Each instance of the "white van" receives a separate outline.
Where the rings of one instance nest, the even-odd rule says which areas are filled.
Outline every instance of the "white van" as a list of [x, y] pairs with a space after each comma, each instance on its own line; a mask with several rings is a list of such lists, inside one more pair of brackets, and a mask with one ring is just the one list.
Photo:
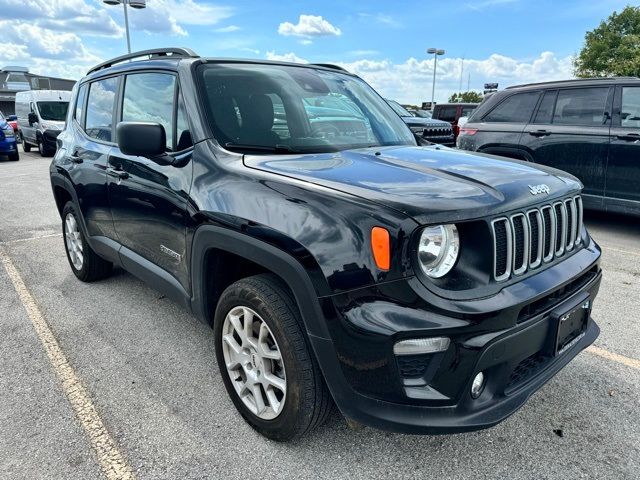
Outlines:
[[45, 90], [16, 92], [15, 109], [18, 119], [19, 131], [25, 152], [29, 152], [32, 147], [37, 147], [42, 156], [55, 154], [57, 136], [64, 127], [67, 112], [71, 95], [71, 91]]

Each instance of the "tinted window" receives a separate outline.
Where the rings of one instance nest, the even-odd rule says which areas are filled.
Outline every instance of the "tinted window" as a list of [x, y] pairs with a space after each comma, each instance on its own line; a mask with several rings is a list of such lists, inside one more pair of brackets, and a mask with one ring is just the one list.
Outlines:
[[155, 73], [144, 73], [128, 75], [125, 82], [122, 112], [122, 121], [138, 121], [158, 123], [164, 127], [166, 135], [166, 145], [168, 150], [172, 150], [173, 132], [173, 105], [175, 93], [175, 79], [174, 75]]
[[110, 142], [113, 140], [112, 129], [112, 125], [115, 95], [117, 87], [117, 78], [110, 78], [92, 83], [89, 89], [89, 95], [86, 113], [85, 128], [86, 133], [91, 137], [104, 141]]
[[557, 91], [554, 90], [545, 92], [535, 117], [534, 123], [539, 124], [550, 124], [552, 120]]
[[555, 111], [553, 119], [553, 124], [596, 126], [603, 125], [605, 121], [604, 113], [609, 89], [605, 87], [559, 90]]
[[621, 126], [623, 127], [640, 128], [640, 87], [623, 87], [622, 92]]
[[84, 106], [88, 84], [83, 84], [80, 88], [77, 96], [75, 110], [74, 117], [81, 126], [82, 124], [82, 118]]
[[445, 121], [451, 122], [455, 121], [456, 117], [457, 110], [457, 106], [450, 107], [444, 107], [438, 110], [435, 118]]
[[509, 97], [502, 102], [484, 117], [483, 121], [488, 122], [513, 123], [528, 123], [531, 117], [534, 108], [540, 94], [539, 92], [528, 92], [524, 93], [515, 94]]
[[476, 107], [474, 106], [472, 107], [462, 107], [461, 114], [460, 116], [463, 117], [468, 117], [474, 111]]
[[176, 143], [177, 141], [176, 151], [180, 151], [188, 148], [193, 145], [192, 138], [186, 118], [186, 109], [181, 95], [178, 95], [177, 125], [176, 131], [177, 129]]

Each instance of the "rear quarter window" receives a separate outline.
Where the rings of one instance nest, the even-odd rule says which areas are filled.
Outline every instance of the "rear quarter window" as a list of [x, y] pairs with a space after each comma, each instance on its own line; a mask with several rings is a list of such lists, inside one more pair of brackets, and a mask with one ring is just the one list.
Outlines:
[[559, 90], [553, 119], [553, 123], [563, 125], [594, 126], [600, 126], [607, 122], [604, 115], [608, 96], [609, 87], [595, 87], [591, 88], [571, 89]]
[[484, 122], [495, 123], [528, 123], [531, 117], [541, 92], [525, 92], [511, 95], [500, 103], [482, 118]]

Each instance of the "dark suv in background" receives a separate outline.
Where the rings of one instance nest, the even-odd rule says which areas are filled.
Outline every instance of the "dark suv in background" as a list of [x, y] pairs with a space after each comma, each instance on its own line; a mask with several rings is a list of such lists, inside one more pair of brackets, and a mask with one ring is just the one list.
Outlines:
[[253, 428], [273, 439], [290, 440], [324, 422], [334, 402], [348, 419], [387, 430], [415, 433], [450, 433], [490, 427], [506, 418], [598, 336], [599, 329], [589, 314], [601, 281], [600, 250], [583, 225], [579, 181], [562, 171], [433, 146], [422, 147], [390, 106], [365, 81], [337, 66], [260, 61], [201, 58], [187, 49], [141, 51], [97, 65], [76, 86], [50, 174], [70, 268], [80, 281], [104, 279], [116, 265], [141, 278], [212, 326], [217, 361], [225, 387], [239, 412]]
[[489, 153], [533, 162], [558, 168], [573, 174], [584, 183], [584, 207], [640, 215], [640, 78], [601, 78], [563, 81], [512, 87], [496, 93], [480, 105], [463, 128], [458, 139], [458, 147], [467, 150]]
[[455, 138], [452, 127], [448, 122], [420, 116], [415, 116], [399, 103], [393, 100], [387, 99], [387, 102], [396, 113], [400, 116], [417, 138], [425, 140], [431, 143], [440, 144], [446, 146], [455, 146]]

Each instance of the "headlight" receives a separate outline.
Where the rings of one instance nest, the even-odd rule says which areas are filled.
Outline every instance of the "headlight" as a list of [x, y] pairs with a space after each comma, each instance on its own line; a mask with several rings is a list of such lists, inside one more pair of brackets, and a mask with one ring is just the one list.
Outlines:
[[420, 267], [425, 274], [432, 278], [440, 278], [447, 274], [453, 267], [458, 257], [460, 244], [458, 232], [455, 225], [437, 225], [424, 228], [420, 236], [417, 255]]

